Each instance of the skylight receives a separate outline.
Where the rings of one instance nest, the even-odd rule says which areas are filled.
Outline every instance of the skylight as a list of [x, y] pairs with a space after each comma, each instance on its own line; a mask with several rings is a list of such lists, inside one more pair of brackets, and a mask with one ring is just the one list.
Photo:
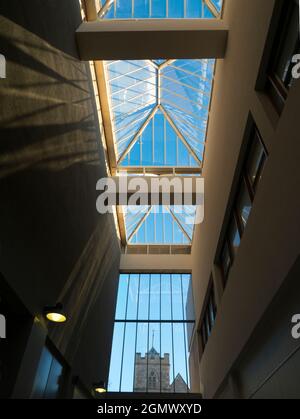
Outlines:
[[106, 63], [109, 89], [111, 97], [111, 109], [117, 156], [118, 166], [144, 166], [159, 167], [163, 166], [178, 167], [202, 167], [208, 114], [215, 60], [211, 59], [202, 60], [167, 60], [158, 65], [154, 62], [149, 60], [137, 61], [114, 61]]
[[222, 0], [108, 0], [104, 0], [99, 2], [101, 7], [99, 15], [100, 18], [109, 19], [145, 19], [150, 18], [154, 19], [159, 18], [216, 18], [220, 17], [222, 5]]
[[[159, 174], [162, 169], [167, 170], [170, 175], [180, 169], [180, 174], [201, 174], [203, 163], [209, 110], [215, 63], [214, 59], [194, 59], [166, 60], [146, 60], [108, 61], [104, 63], [109, 102], [112, 134], [116, 164], [116, 171], [121, 174], [127, 171], [132, 175], [147, 169], [154, 175]], [[189, 222], [195, 215], [196, 208], [191, 206], [181, 207], [150, 207], [140, 207], [134, 212], [124, 212], [126, 238], [127, 244], [179, 244], [186, 245], [191, 244], [193, 236], [193, 224]]]

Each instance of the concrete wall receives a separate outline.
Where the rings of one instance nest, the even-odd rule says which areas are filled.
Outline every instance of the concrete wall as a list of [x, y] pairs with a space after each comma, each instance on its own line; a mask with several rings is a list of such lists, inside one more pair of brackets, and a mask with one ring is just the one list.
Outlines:
[[[7, 78], [0, 81], [0, 99], [1, 103], [0, 124], [0, 270], [9, 286], [14, 290], [32, 316], [40, 316], [44, 306], [62, 301], [68, 313], [68, 322], [62, 325], [49, 328], [42, 319], [40, 324], [55, 345], [69, 364], [74, 375], [79, 375], [89, 389], [93, 381], [105, 380], [108, 372], [120, 254], [113, 218], [109, 216], [100, 216], [96, 210], [96, 181], [106, 173], [90, 73], [88, 64], [79, 62], [74, 34], [81, 21], [79, 2], [70, 0], [58, 1], [54, 0], [38, 1], [13, 0], [9, 2], [2, 2], [0, 8], [0, 50], [7, 58]], [[30, 380], [27, 369], [19, 378], [18, 391], [14, 394], [20, 397], [25, 396], [22, 380]], [[35, 364], [37, 356], [26, 358], [23, 362]], [[39, 343], [41, 351], [44, 340]]]
[[[284, 283], [278, 293], [265, 313], [240, 356], [233, 369], [232, 377], [233, 376], [237, 398], [270, 398], [275, 399], [294, 398], [299, 399], [300, 395], [299, 382], [300, 361], [299, 357], [300, 353], [300, 341], [293, 338], [291, 332], [293, 325], [291, 320], [294, 315], [300, 312], [299, 294], [300, 288], [299, 280], [300, 270], [300, 258], [299, 256], [285, 279]], [[232, 396], [228, 390], [228, 384], [225, 385], [218, 395], [218, 397], [226, 398], [228, 394]]]
[[[206, 183], [205, 208], [205, 222], [196, 228], [192, 252], [193, 264], [193, 281], [196, 311], [196, 316], [199, 321], [211, 273], [218, 277], [218, 269], [214, 267], [215, 257], [237, 163], [249, 113], [251, 112], [269, 152], [269, 156], [265, 169], [254, 203], [251, 215], [236, 259], [230, 274], [227, 287], [220, 299], [216, 324], [200, 362], [200, 378], [205, 397], [214, 397], [243, 349], [266, 309], [276, 294], [299, 253], [300, 205], [298, 190], [300, 181], [299, 164], [300, 151], [299, 134], [297, 130], [300, 113], [300, 82], [296, 81], [292, 87], [282, 116], [278, 119], [267, 98], [254, 91], [274, 5], [274, 0], [253, 0], [249, 1], [227, 0], [225, 6], [224, 19], [229, 28], [229, 34], [227, 54], [224, 60], [218, 60], [209, 125], [203, 175]], [[234, 390], [228, 392], [233, 394]]]

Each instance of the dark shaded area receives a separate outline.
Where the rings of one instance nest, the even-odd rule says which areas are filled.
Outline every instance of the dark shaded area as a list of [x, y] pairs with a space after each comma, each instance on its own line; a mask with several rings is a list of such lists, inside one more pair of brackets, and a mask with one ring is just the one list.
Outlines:
[[0, 5], [0, 15], [4, 16], [16, 24], [28, 29], [42, 39], [62, 51], [78, 59], [76, 46], [74, 42], [70, 42], [70, 38], [80, 24], [81, 20], [79, 2], [75, 0], [65, 0], [61, 1], [51, 0], [11, 0], [7, 1], [2, 1]]
[[[18, 296], [31, 315], [40, 315], [45, 305], [51, 305], [61, 298], [67, 308], [70, 321], [67, 325], [51, 330], [50, 338], [69, 364], [72, 376], [74, 365], [80, 366], [79, 374], [84, 374], [82, 380], [89, 389], [92, 382], [106, 378], [108, 371], [120, 253], [112, 216], [100, 216], [96, 210], [96, 181], [106, 175], [105, 164], [89, 65], [78, 60], [75, 38], [75, 30], [81, 22], [79, 2], [72, 0], [12, 0], [0, 4], [0, 52], [7, 58], [7, 78], [0, 81], [0, 269], [10, 287]], [[82, 287], [86, 290], [83, 296], [78, 292]], [[11, 381], [16, 378], [11, 369]], [[17, 387], [22, 388], [22, 376]], [[27, 379], [31, 369], [26, 368]], [[95, 328], [99, 337], [95, 338]], [[76, 313], [83, 313], [79, 318]]]

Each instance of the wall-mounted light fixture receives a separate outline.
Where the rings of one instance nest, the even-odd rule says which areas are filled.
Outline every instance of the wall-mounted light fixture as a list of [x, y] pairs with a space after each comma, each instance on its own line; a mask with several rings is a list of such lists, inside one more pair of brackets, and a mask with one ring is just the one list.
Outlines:
[[107, 384], [103, 381], [99, 381], [98, 383], [94, 383], [93, 388], [95, 392], [100, 394], [103, 393], [107, 392], [106, 385]]
[[54, 306], [48, 306], [44, 308], [44, 314], [49, 321], [57, 323], [62, 323], [66, 321], [67, 319], [65, 312], [63, 310], [63, 305], [60, 303], [58, 303]]

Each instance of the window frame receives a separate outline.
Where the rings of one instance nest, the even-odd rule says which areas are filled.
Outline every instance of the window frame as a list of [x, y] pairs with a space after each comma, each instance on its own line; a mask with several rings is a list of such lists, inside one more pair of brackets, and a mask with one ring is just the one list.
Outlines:
[[[224, 235], [221, 247], [220, 255], [217, 259], [217, 265], [220, 266], [224, 290], [226, 287], [230, 272], [238, 252], [234, 252], [230, 237], [230, 229], [233, 222], [236, 222], [241, 242], [248, 222], [244, 225], [239, 212], [237, 204], [239, 196], [241, 192], [242, 185], [245, 187], [249, 195], [251, 203], [251, 210], [249, 216], [250, 217], [254, 200], [264, 169], [268, 156], [268, 152], [258, 128], [250, 113], [250, 116], [248, 122], [248, 131], [245, 151], [241, 157], [240, 155], [241, 163], [237, 169], [235, 186], [233, 185], [231, 194], [232, 196], [232, 202], [227, 209], [227, 218], [223, 228], [224, 230]], [[250, 158], [252, 157], [252, 150], [256, 140], [257, 142], [258, 140], [263, 152], [258, 163], [258, 169], [256, 174], [254, 183], [250, 182], [248, 170]], [[224, 270], [223, 257], [225, 246], [227, 246], [229, 252], [230, 264], [229, 268], [226, 273]]]
[[[282, 114], [289, 92], [287, 87], [277, 74], [275, 68], [285, 43], [288, 27], [294, 8], [294, 3], [297, 3], [297, 0], [289, 0], [288, 7], [286, 1], [286, 0], [276, 0], [270, 27], [263, 55], [256, 85], [256, 90], [264, 92], [267, 95], [279, 117]], [[300, 52], [300, 39], [295, 53]]]
[[[213, 279], [211, 276], [207, 290], [205, 301], [202, 312], [201, 321], [199, 329], [201, 339], [202, 353], [203, 353], [206, 347], [210, 337], [216, 321], [217, 313], [216, 294]], [[214, 320], [211, 319], [211, 314], [213, 314]]]

